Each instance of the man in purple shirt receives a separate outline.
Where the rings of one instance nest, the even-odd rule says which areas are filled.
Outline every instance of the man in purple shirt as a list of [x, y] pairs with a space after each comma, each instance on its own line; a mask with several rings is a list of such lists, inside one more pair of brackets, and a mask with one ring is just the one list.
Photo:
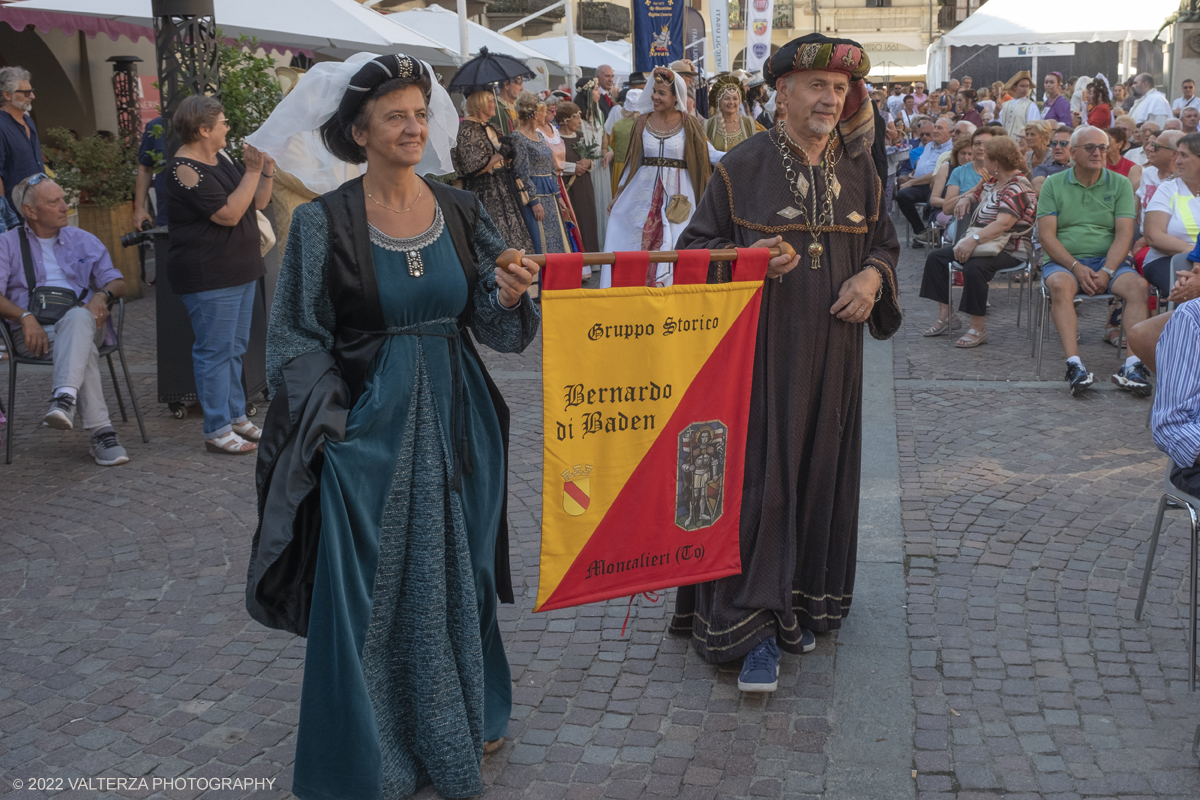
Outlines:
[[[68, 210], [61, 187], [41, 172], [15, 185], [12, 195], [26, 222], [0, 236], [0, 315], [9, 325], [17, 355], [36, 358], [53, 362], [53, 392], [45, 423], [58, 430], [72, 430], [75, 405], [79, 405], [83, 426], [90, 434], [90, 453], [101, 467], [128, 462], [111, 423], [100, 380], [98, 345], [113, 335], [109, 319], [109, 303], [126, 293], [126, 285], [102, 243], [92, 234], [66, 225]], [[80, 301], [54, 324], [44, 327], [28, 309], [30, 290], [22, 254], [21, 235], [28, 241], [35, 287], [56, 287], [72, 290]]]

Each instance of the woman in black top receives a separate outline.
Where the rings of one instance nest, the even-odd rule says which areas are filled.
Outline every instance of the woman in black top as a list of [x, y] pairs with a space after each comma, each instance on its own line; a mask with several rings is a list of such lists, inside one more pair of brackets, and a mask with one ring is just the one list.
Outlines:
[[234, 162], [224, 151], [229, 128], [221, 104], [211, 97], [191, 96], [185, 99], [171, 121], [183, 144], [167, 166], [167, 207], [170, 232], [168, 274], [172, 289], [181, 296], [190, 318], [196, 339], [192, 352], [197, 394], [204, 411], [204, 437], [207, 450], [239, 455], [256, 451], [261, 432], [246, 416], [241, 361], [247, 347], [257, 280], [266, 273], [260, 250], [256, 209], [265, 208], [271, 197], [274, 160], [249, 145], [244, 146], [245, 167]]

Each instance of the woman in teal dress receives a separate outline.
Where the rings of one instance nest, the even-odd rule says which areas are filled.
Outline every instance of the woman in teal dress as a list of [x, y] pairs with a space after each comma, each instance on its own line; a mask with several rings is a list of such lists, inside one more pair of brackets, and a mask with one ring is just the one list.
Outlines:
[[407, 57], [387, 56], [370, 61], [354, 76], [337, 112], [320, 129], [326, 148], [347, 162], [368, 164], [366, 174], [296, 210], [275, 296], [268, 340], [268, 378], [274, 390], [293, 359], [316, 352], [332, 354], [352, 402], [341, 441], [325, 440], [319, 487], [320, 534], [313, 577], [293, 790], [303, 800], [406, 798], [430, 782], [444, 798], [481, 794], [480, 764], [483, 754], [503, 741], [511, 708], [511, 678], [496, 618], [498, 593], [509, 596], [505, 517], [507, 413], [466, 331], [494, 350], [519, 353], [536, 336], [538, 312], [525, 293], [538, 269], [528, 259], [511, 273], [495, 270], [495, 259], [506, 246], [493, 222], [471, 194], [423, 180], [414, 173], [429, 134], [431, 81], [428, 66]]

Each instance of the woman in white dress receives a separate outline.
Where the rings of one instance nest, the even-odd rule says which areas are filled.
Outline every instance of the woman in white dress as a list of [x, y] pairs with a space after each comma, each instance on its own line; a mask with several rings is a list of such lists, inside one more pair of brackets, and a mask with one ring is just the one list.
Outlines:
[[[672, 250], [678, 237], [688, 225], [711, 174], [711, 167], [724, 155], [709, 143], [699, 121], [686, 113], [687, 91], [682, 78], [667, 68], [656, 68], [653, 73], [652, 90], [644, 91], [638, 100], [638, 112], [627, 158], [609, 214], [605, 246], [607, 251]], [[672, 264], [651, 264], [646, 285], [670, 286], [672, 282]], [[611, 267], [605, 264], [601, 272], [601, 287], [611, 286]]]

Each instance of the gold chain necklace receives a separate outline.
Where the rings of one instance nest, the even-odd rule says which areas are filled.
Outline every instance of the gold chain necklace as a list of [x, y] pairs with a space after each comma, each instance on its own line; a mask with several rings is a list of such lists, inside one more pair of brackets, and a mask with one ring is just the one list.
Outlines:
[[397, 214], [406, 213], [412, 209], [419, 201], [423, 193], [423, 184], [422, 182], [417, 196], [409, 207], [401, 210], [393, 208], [392, 207], [377, 200], [369, 193], [367, 193], [367, 197], [373, 202], [382, 207]]
[[[785, 123], [781, 122], [776, 126], [780, 136], [776, 145], [782, 157], [785, 175], [791, 190], [798, 203], [802, 223], [807, 224], [813, 239], [807, 249], [810, 259], [810, 269], [820, 269], [820, 258], [823, 253], [823, 246], [817, 240], [824, 227], [832, 226], [834, 219], [833, 198], [840, 195], [840, 184], [837, 180], [834, 170], [841, 157], [836, 148], [837, 128], [830, 134], [821, 164], [825, 186], [824, 198], [818, 215], [815, 172], [806, 154], [804, 161], [808, 171], [808, 177], [797, 173], [791, 153], [792, 146], [801, 152], [806, 152], [786, 131]], [[807, 213], [804, 202], [811, 184], [813, 190], [811, 218]]]

